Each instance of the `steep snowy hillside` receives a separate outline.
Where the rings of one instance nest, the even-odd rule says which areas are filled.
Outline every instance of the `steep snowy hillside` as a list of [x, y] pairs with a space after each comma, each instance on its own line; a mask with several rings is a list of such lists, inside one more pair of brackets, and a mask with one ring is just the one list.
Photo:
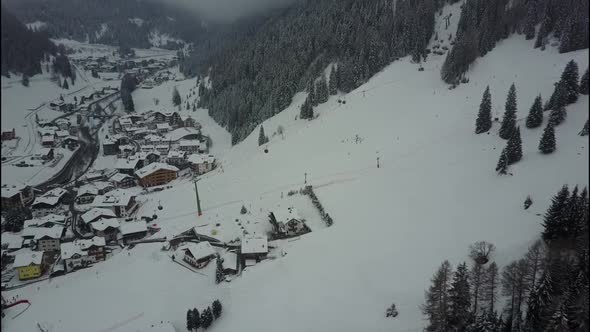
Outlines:
[[[567, 107], [568, 119], [556, 129], [557, 152], [542, 156], [537, 149], [543, 128], [528, 130], [522, 124], [536, 94], [547, 100], [566, 63], [573, 58], [583, 72], [588, 65], [588, 50], [560, 54], [555, 48], [535, 49], [520, 35], [500, 42], [494, 50], [475, 63], [469, 73], [470, 82], [450, 91], [440, 78], [440, 68], [445, 57], [431, 57], [422, 71], [407, 58], [397, 61], [350, 94], [333, 97], [316, 109], [320, 116], [313, 121], [295, 120], [306, 95], [298, 94], [290, 107], [262, 124], [271, 141], [263, 147], [258, 147], [258, 130], [224, 153], [217, 170], [204, 176], [198, 184], [205, 215], [197, 217], [192, 183], [186, 179], [177, 180], [172, 189], [142, 198], [141, 212], [155, 211], [160, 201], [163, 206], [158, 222], [162, 230], [157, 236], [170, 236], [194, 226], [216, 223], [229, 228], [243, 203], [262, 208], [285, 200], [287, 190], [303, 188], [305, 176], [334, 220], [334, 227], [317, 229], [284, 247], [287, 254], [249, 268], [231, 284], [213, 284], [214, 267], [208, 266], [203, 277], [174, 264], [158, 244], [139, 245], [89, 269], [6, 293], [29, 299], [33, 305], [19, 318], [5, 320], [2, 326], [10, 331], [33, 331], [39, 321], [51, 327], [51, 331], [136, 331], [154, 321], [170, 321], [178, 331], [185, 331], [186, 309], [196, 307], [200, 310], [219, 297], [225, 312], [212, 328], [218, 331], [380, 331], [419, 332], [424, 325], [419, 306], [432, 273], [442, 260], [449, 258], [454, 265], [467, 259], [468, 245], [481, 239], [497, 245], [496, 262], [501, 266], [521, 255], [541, 231], [540, 218], [555, 191], [564, 183], [588, 185], [588, 139], [577, 135], [588, 117], [589, 96], [581, 96], [578, 102]], [[523, 139], [524, 158], [509, 169], [513, 176], [498, 176], [494, 170], [505, 141], [498, 137], [499, 124], [495, 122], [489, 135], [474, 135], [475, 117], [486, 85], [490, 86], [494, 116], [501, 117], [508, 88], [514, 82], [517, 88], [518, 117]], [[137, 110], [152, 107], [154, 92], [137, 90], [134, 94]], [[385, 319], [384, 310], [394, 301], [400, 313], [396, 319]], [[526, 195], [533, 197], [534, 205], [526, 211], [521, 208]], [[229, 147], [229, 135], [218, 134], [221, 146]], [[183, 96], [195, 80], [180, 82]], [[166, 91], [161, 107], [169, 107], [171, 94]], [[280, 126], [284, 127], [284, 136], [271, 134]], [[203, 110], [196, 111], [204, 122], [206, 118]], [[458, 4], [445, 11], [458, 9]]]

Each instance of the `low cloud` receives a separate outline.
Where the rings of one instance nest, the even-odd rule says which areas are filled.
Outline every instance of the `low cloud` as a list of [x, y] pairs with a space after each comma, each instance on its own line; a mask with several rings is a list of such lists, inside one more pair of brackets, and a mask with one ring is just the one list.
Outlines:
[[185, 9], [190, 10], [195, 12], [205, 19], [216, 21], [232, 21], [236, 19], [253, 15], [272, 9], [280, 8], [289, 4], [297, 0], [155, 0], [173, 5]]

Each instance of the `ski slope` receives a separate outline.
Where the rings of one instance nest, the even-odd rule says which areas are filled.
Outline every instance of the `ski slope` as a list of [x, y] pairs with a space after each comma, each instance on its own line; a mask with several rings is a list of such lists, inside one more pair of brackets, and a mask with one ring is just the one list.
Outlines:
[[[349, 95], [333, 97], [315, 110], [320, 116], [314, 121], [295, 120], [305, 96], [298, 93], [290, 107], [263, 124], [270, 141], [266, 147], [257, 146], [258, 129], [237, 146], [226, 149], [221, 158], [222, 168], [203, 177], [198, 184], [205, 216], [197, 219], [192, 182], [179, 179], [172, 189], [151, 195], [141, 208], [144, 212], [163, 204], [158, 221], [163, 236], [215, 221], [225, 223], [246, 202], [262, 207], [280, 202], [281, 193], [304, 186], [304, 173], [336, 225], [330, 228], [318, 229], [285, 247], [288, 255], [256, 265], [229, 284], [214, 285], [214, 265], [209, 265], [199, 276], [171, 261], [158, 243], [139, 245], [89, 269], [7, 293], [31, 300], [32, 307], [17, 319], [2, 322], [7, 331], [34, 331], [37, 321], [51, 327], [51, 331], [138, 331], [150, 320], [170, 321], [178, 331], [185, 331], [186, 309], [196, 307], [200, 310], [219, 297], [225, 312], [211, 327], [217, 331], [379, 331], [416, 332], [423, 330], [424, 320], [418, 308], [433, 272], [445, 258], [455, 265], [467, 259], [467, 247], [480, 239], [497, 245], [496, 262], [501, 266], [522, 255], [541, 230], [540, 218], [552, 196], [564, 183], [588, 185], [588, 138], [577, 136], [588, 116], [588, 95], [568, 107], [568, 119], [556, 129], [557, 152], [543, 156], [536, 150], [544, 127], [528, 130], [520, 119], [524, 158], [509, 169], [513, 176], [499, 176], [493, 171], [505, 142], [498, 137], [499, 124], [495, 123], [489, 135], [473, 134], [476, 115], [485, 85], [490, 85], [494, 113], [501, 118], [508, 89], [513, 81], [517, 86], [518, 118], [524, 119], [537, 93], [547, 100], [566, 63], [573, 58], [583, 72], [588, 65], [588, 49], [560, 55], [556, 49], [537, 50], [520, 35], [500, 42], [494, 50], [474, 64], [469, 74], [470, 83], [449, 91], [439, 75], [444, 56], [428, 58], [422, 73], [407, 57], [392, 64]], [[171, 92], [134, 92], [137, 110], [148, 107], [154, 94], [162, 93], [161, 102], [171, 98]], [[395, 302], [400, 313], [396, 319], [385, 319], [385, 308]], [[521, 206], [529, 193], [535, 203], [526, 212]], [[279, 125], [285, 128], [284, 138], [272, 135]], [[229, 140], [229, 135], [219, 135], [219, 140]], [[194, 86], [194, 80], [178, 83]], [[338, 104], [337, 98], [346, 100], [346, 104]], [[363, 142], [355, 143], [357, 134]]]

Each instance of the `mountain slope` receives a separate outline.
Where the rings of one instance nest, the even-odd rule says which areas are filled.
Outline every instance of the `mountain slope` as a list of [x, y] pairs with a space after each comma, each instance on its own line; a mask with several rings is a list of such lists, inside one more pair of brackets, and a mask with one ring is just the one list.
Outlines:
[[[588, 138], [576, 135], [588, 117], [588, 95], [568, 107], [568, 119], [556, 129], [558, 146], [556, 153], [542, 156], [536, 149], [543, 129], [522, 129], [524, 159], [509, 169], [514, 176], [499, 176], [493, 171], [505, 141], [499, 138], [497, 122], [489, 135], [473, 135], [475, 119], [483, 90], [490, 84], [494, 115], [501, 115], [509, 85], [515, 81], [518, 97], [518, 119], [524, 118], [537, 93], [549, 96], [567, 61], [574, 58], [582, 69], [588, 67], [588, 49], [561, 55], [557, 49], [535, 50], [521, 35], [499, 42], [495, 49], [473, 64], [469, 83], [450, 91], [439, 77], [444, 57], [434, 57], [425, 64], [423, 73], [407, 57], [397, 61], [350, 94], [332, 98], [318, 108], [319, 118], [313, 121], [294, 120], [306, 95], [297, 94], [291, 106], [263, 123], [266, 133], [273, 133], [279, 125], [285, 126], [285, 138], [272, 136], [266, 153], [257, 143], [257, 131], [224, 153], [219, 170], [202, 177], [199, 186], [205, 216], [197, 219], [192, 182], [184, 179], [175, 182], [173, 189], [143, 197], [140, 213], [155, 212], [160, 201], [164, 207], [157, 221], [163, 230], [157, 236], [169, 236], [194, 226], [218, 223], [229, 228], [243, 203], [262, 208], [288, 200], [280, 194], [303, 186], [304, 173], [335, 222], [332, 228], [318, 229], [284, 246], [288, 255], [253, 266], [230, 284], [213, 285], [213, 269], [205, 270], [206, 277], [195, 274], [173, 263], [161, 250], [161, 244], [140, 245], [90, 269], [7, 293], [29, 299], [33, 304], [20, 319], [6, 321], [4, 327], [12, 331], [32, 331], [37, 320], [59, 331], [103, 331], [117, 325], [114, 331], [137, 331], [151, 321], [171, 321], [180, 332], [185, 328], [186, 309], [196, 307], [200, 310], [219, 297], [224, 305], [223, 317], [213, 325], [219, 331], [422, 331], [423, 319], [418, 308], [432, 272], [443, 259], [449, 258], [454, 265], [467, 259], [467, 245], [482, 239], [494, 243], [498, 248], [496, 260], [500, 266], [521, 255], [541, 229], [539, 213], [544, 212], [552, 195], [563, 183], [588, 185]], [[141, 100], [150, 105], [152, 96], [159, 96], [162, 108], [171, 106], [169, 86], [153, 89]], [[385, 319], [384, 310], [394, 301], [401, 315], [394, 319]], [[529, 193], [535, 202], [529, 210], [522, 210], [522, 202]], [[180, 93], [185, 96], [195, 80], [179, 83]], [[445, 14], [458, 11], [458, 5], [445, 8]], [[80, 305], [80, 294], [92, 299]], [[357, 133], [363, 142], [354, 144]], [[142, 91], [136, 91], [133, 98], [140, 98]], [[59, 297], [61, 306], [51, 305]], [[337, 102], [337, 98], [347, 100], [344, 105]], [[375, 167], [379, 155], [381, 168]], [[103, 316], [92, 314], [100, 310]]]

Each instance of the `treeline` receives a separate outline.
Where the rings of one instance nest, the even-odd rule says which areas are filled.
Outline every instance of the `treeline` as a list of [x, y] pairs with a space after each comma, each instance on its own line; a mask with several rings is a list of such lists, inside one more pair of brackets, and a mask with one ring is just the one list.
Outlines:
[[232, 133], [232, 140], [234, 144], [242, 140], [261, 122], [279, 112], [290, 104], [295, 93], [306, 88], [310, 81], [314, 81], [330, 63], [336, 63], [340, 72], [339, 91], [348, 92], [362, 84], [396, 58], [411, 55], [418, 62], [425, 56], [425, 49], [434, 29], [435, 14], [446, 1], [442, 0], [362, 1], [348, 0], [338, 1], [300, 1], [271, 17], [262, 25], [253, 27], [251, 32], [237, 42], [213, 52], [201, 72], [203, 76], [209, 75], [212, 82], [211, 89], [200, 88], [200, 106], [209, 109], [209, 114]]
[[531, 245], [524, 256], [506, 265], [501, 271], [493, 260], [494, 246], [485, 242], [478, 242], [470, 248], [470, 263], [460, 263], [454, 272], [449, 261], [444, 261], [432, 278], [432, 284], [426, 292], [425, 302], [421, 309], [428, 319], [427, 331], [488, 332], [535, 332], [539, 331], [572, 332], [588, 331], [590, 324], [589, 320], [588, 221], [589, 202], [587, 189], [579, 190], [577, 186], [570, 192], [568, 186], [564, 186], [554, 197], [550, 206], [544, 216], [542, 238]]
[[[151, 32], [156, 30], [186, 41], [194, 41], [203, 35], [206, 30], [199, 24], [195, 24], [198, 20], [194, 13], [190, 13], [168, 5], [162, 1], [108, 0], [87, 0], [83, 1], [73, 0], [7, 0], [2, 2], [24, 22], [40, 21], [48, 24], [44, 27], [51, 37], [62, 38], [68, 38], [80, 41], [88, 41], [92, 43], [100, 43], [117, 46], [121, 45], [139, 48], [150, 48], [149, 36]], [[134, 18], [140, 18], [143, 22], [139, 24], [129, 21]], [[176, 48], [180, 45], [171, 43], [169, 48]], [[102, 29], [104, 23], [107, 29]]]
[[[589, 44], [589, 5], [588, 0], [469, 0], [464, 3], [456, 35], [456, 43], [447, 56], [441, 71], [441, 77], [445, 82], [453, 84], [459, 83], [469, 68], [470, 64], [478, 57], [483, 56], [493, 49], [497, 42], [508, 37], [513, 33], [524, 34], [527, 40], [535, 39], [534, 47], [544, 49], [545, 45], [554, 37], [559, 43], [559, 49], [561, 53], [587, 48]], [[540, 28], [537, 34], [535, 26], [539, 24]]]
[[38, 32], [34, 32], [30, 30], [13, 15], [2, 5], [1, 14], [1, 75], [9, 77], [10, 72], [22, 73], [26, 76], [32, 76], [42, 72], [41, 61], [45, 59], [48, 55], [52, 55], [56, 54], [56, 46], [50, 41], [47, 33], [42, 31]]

